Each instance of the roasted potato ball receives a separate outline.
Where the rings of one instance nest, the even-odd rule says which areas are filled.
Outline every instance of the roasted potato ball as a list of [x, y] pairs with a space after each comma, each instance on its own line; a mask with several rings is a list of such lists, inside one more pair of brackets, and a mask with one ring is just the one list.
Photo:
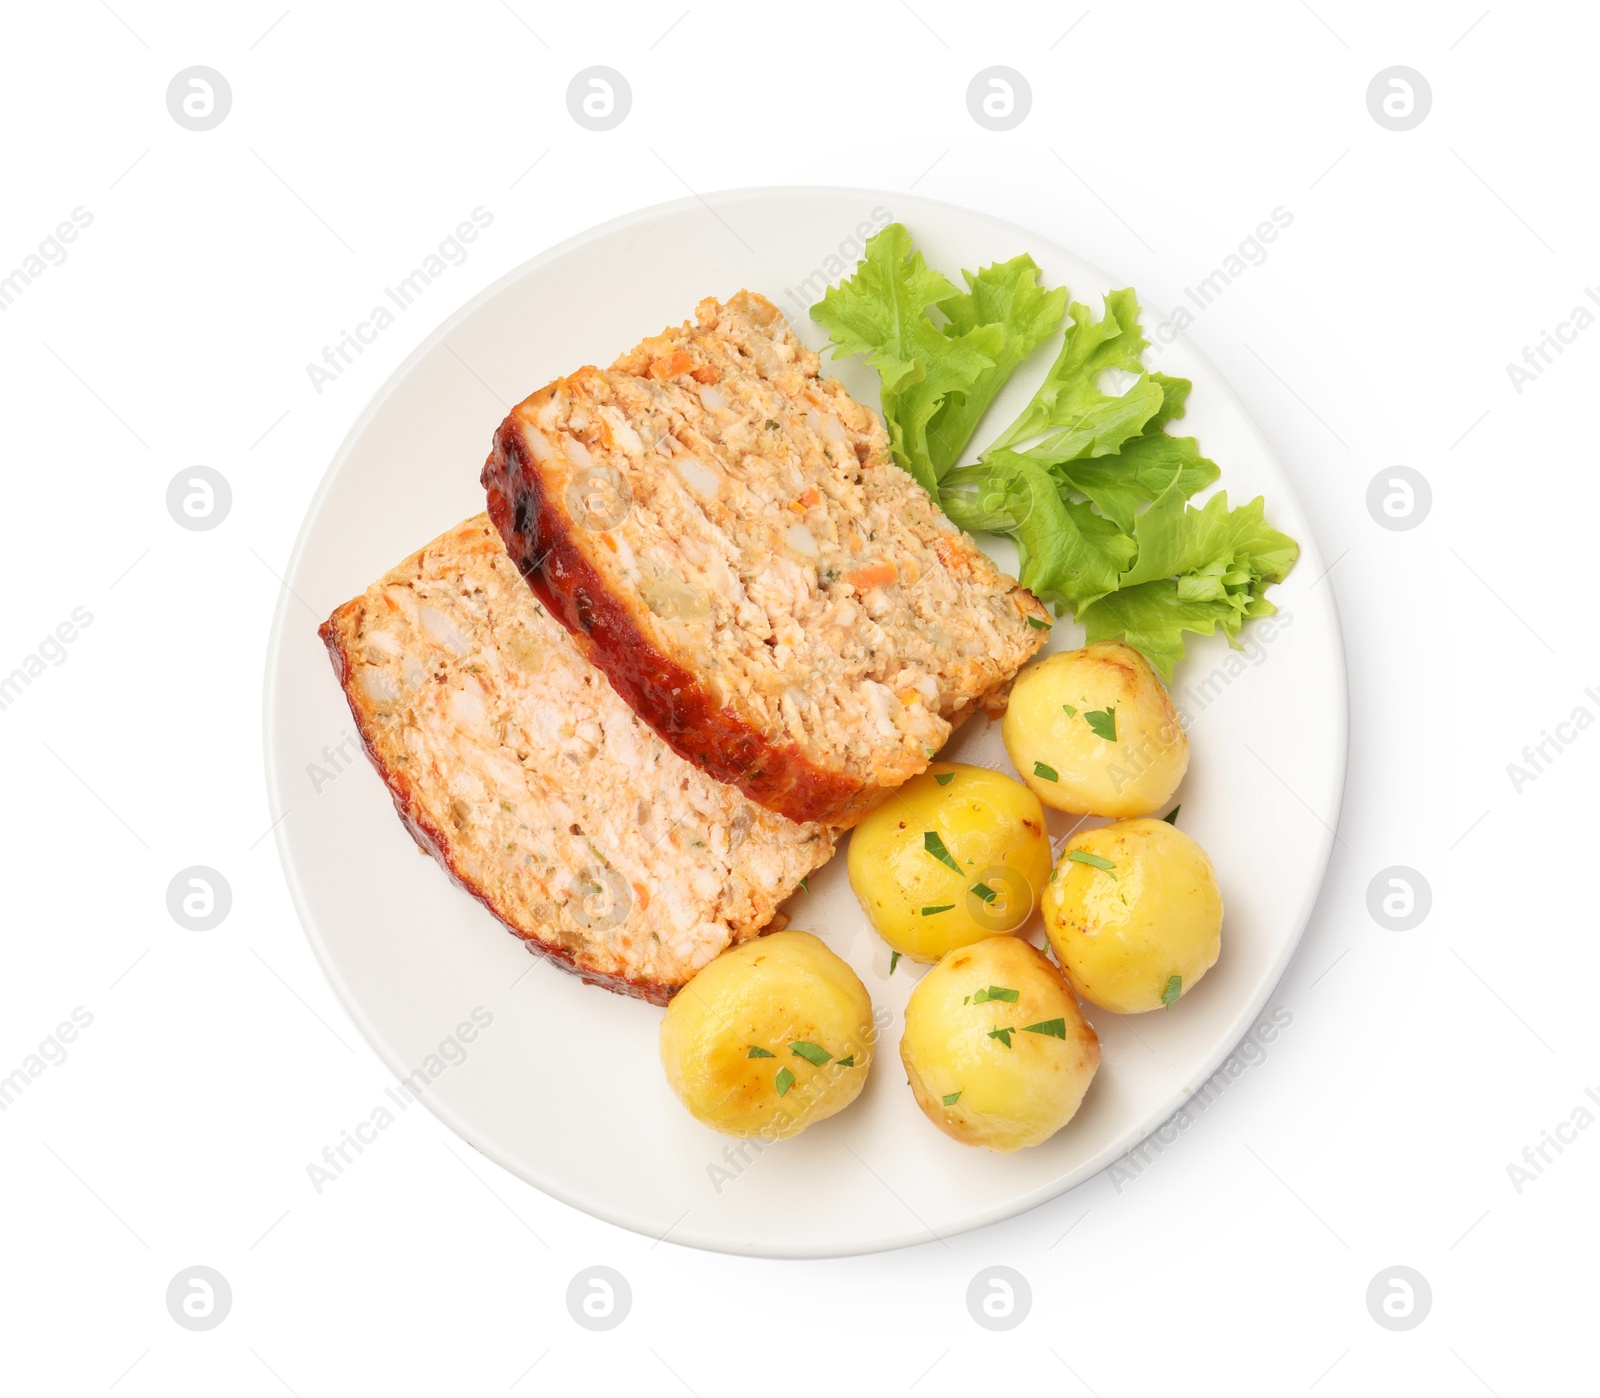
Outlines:
[[874, 1035], [870, 997], [854, 971], [813, 934], [786, 929], [733, 947], [703, 968], [671, 999], [660, 1027], [660, 1052], [668, 1082], [690, 1112], [704, 1124], [732, 1135], [784, 1139], [845, 1108], [862, 1090], [871, 1061]]
[[900, 1055], [919, 1106], [933, 1123], [956, 1140], [1005, 1153], [1042, 1142], [1066, 1124], [1077, 1111], [1100, 1062], [1099, 1041], [1058, 969], [1026, 940], [1001, 936], [950, 952], [920, 980], [907, 1005]]
[[1042, 897], [1048, 939], [1074, 990], [1093, 1003], [1121, 1014], [1168, 1007], [1192, 988], [1219, 957], [1223, 907], [1214, 869], [1204, 850], [1191, 837], [1161, 819], [1124, 820], [1071, 838]]
[[1002, 726], [1002, 737], [1011, 759], [1025, 782], [1047, 806], [1070, 813], [1122, 817], [1158, 813], [1179, 785], [1188, 766], [1188, 741], [1166, 689], [1142, 654], [1121, 642], [1099, 642], [1077, 650], [1054, 654], [1026, 669], [1014, 684]]
[[932, 963], [951, 949], [1021, 928], [1033, 911], [1052, 863], [1044, 813], [1038, 798], [1016, 780], [988, 769], [939, 761], [892, 793], [854, 828], [848, 852], [849, 880], [871, 923], [891, 947], [914, 960]]

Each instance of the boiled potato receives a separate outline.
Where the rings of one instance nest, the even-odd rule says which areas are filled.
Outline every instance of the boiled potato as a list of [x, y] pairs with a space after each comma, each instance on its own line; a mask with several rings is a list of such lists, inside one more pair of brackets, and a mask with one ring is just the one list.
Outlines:
[[848, 853], [849, 880], [871, 923], [890, 946], [915, 961], [934, 962], [951, 949], [1019, 929], [1032, 913], [1052, 863], [1044, 813], [1038, 798], [1016, 780], [985, 768], [939, 761], [887, 797], [853, 830]]
[[1120, 1014], [1147, 1011], [1170, 1005], [1192, 988], [1219, 957], [1223, 907], [1214, 869], [1204, 850], [1190, 837], [1161, 819], [1125, 820], [1072, 837], [1043, 895], [1044, 918], [1050, 943], [1074, 990], [1091, 1002]]
[[1077, 650], [1054, 654], [1026, 669], [1014, 684], [1002, 726], [1002, 741], [1022, 778], [1047, 806], [1070, 813], [1122, 817], [1157, 813], [1173, 794], [1188, 768], [1188, 741], [1166, 689], [1142, 654], [1121, 642], [1099, 642]]
[[847, 1107], [862, 1090], [871, 1061], [874, 1035], [870, 997], [854, 971], [814, 935], [799, 930], [784, 930], [735, 946], [704, 967], [671, 999], [660, 1027], [660, 1052], [668, 1082], [690, 1112], [705, 1124], [732, 1135], [782, 1140]]
[[1077, 1111], [1100, 1062], [1099, 1041], [1058, 969], [1040, 952], [1019, 937], [998, 937], [950, 952], [918, 983], [908, 1002], [900, 1054], [918, 1104], [934, 1125], [960, 1142], [1006, 1152], [1041, 1143], [1067, 1123]]

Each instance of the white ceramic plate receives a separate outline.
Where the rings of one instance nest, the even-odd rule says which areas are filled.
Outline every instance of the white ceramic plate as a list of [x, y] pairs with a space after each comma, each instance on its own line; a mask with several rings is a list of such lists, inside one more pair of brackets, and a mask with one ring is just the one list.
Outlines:
[[[930, 262], [948, 273], [1029, 251], [1052, 282], [1092, 305], [1114, 282], [1042, 236], [977, 213], [901, 194], [829, 188], [735, 192], [648, 209], [583, 234], [523, 265], [449, 319], [382, 387], [334, 460], [304, 522], [271, 638], [267, 672], [266, 761], [281, 858], [306, 933], [352, 1017], [396, 1074], [433, 1070], [424, 1100], [462, 1138], [530, 1183], [578, 1208], [641, 1233], [710, 1249], [775, 1256], [834, 1256], [913, 1244], [1015, 1215], [1092, 1176], [1160, 1124], [1214, 1071], [1249, 1027], [1283, 971], [1313, 906], [1327, 860], [1345, 773], [1346, 681], [1337, 619], [1315, 540], [1289, 480], [1238, 400], [1206, 360], [1179, 341], [1152, 362], [1195, 383], [1181, 430], [1198, 436], [1236, 502], [1264, 493], [1272, 522], [1301, 541], [1301, 563], [1274, 595], [1284, 614], [1271, 634], [1257, 622], [1250, 654], [1238, 658], [1220, 641], [1197, 642], [1175, 678], [1174, 694], [1191, 721], [1192, 766], [1181, 792], [1182, 826], [1210, 851], [1227, 907], [1222, 960], [1174, 1010], [1125, 1019], [1086, 1006], [1103, 1042], [1103, 1063], [1080, 1115], [1045, 1146], [1006, 1157], [964, 1147], [939, 1134], [918, 1112], [896, 1059], [903, 1007], [920, 970], [904, 960], [895, 973], [849, 891], [843, 852], [788, 904], [792, 925], [817, 932], [857, 969], [877, 1005], [894, 1014], [859, 1102], [793, 1140], [764, 1150], [720, 1136], [691, 1119], [667, 1087], [656, 1056], [659, 1009], [588, 986], [529, 953], [415, 847], [375, 773], [358, 757], [330, 782], [310, 770], [355, 731], [305, 603], [321, 618], [426, 541], [484, 506], [477, 478], [494, 429], [511, 403], [581, 363], [605, 363], [645, 335], [690, 316], [699, 299], [750, 287], [780, 304], [809, 345], [826, 343], [804, 309], [857, 260], [862, 236], [892, 217], [905, 222]], [[945, 755], [1010, 771], [996, 725], [974, 719]], [[1020, 409], [1056, 347], [1052, 344], [1018, 374], [979, 440]], [[860, 399], [877, 404], [875, 376], [854, 360], [833, 367]], [[493, 1022], [460, 1050], [439, 1050], [477, 1010]], [[1051, 648], [1078, 644], [1075, 626], [1057, 625]]]

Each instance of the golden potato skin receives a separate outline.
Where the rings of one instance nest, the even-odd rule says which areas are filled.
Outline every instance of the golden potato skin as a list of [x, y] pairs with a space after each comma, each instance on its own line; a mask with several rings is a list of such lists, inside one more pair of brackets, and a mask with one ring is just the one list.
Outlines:
[[[1051, 856], [1042, 803], [1022, 783], [986, 768], [938, 761], [887, 797], [853, 829], [847, 859], [850, 883], [873, 926], [891, 947], [917, 962], [932, 963], [952, 949], [1020, 929], [1032, 913], [1050, 870]], [[961, 872], [949, 867], [927, 848], [926, 833], [935, 832]], [[972, 891], [979, 883], [996, 895], [991, 901]], [[947, 909], [924, 915], [923, 908]]]
[[[1064, 812], [1119, 817], [1143, 816], [1161, 811], [1176, 790], [1188, 767], [1188, 742], [1166, 688], [1141, 653], [1120, 642], [1098, 642], [1077, 650], [1054, 654], [1026, 669], [1014, 684], [1002, 726], [1002, 739], [1018, 772], [1043, 803]], [[1098, 736], [1085, 715], [1109, 709], [1114, 713], [1116, 742]], [[1055, 771], [1056, 780], [1040, 774], [1036, 763]]]
[[[845, 1108], [862, 1090], [871, 1063], [874, 1034], [870, 996], [853, 970], [813, 934], [786, 929], [733, 947], [698, 972], [669, 1003], [660, 1028], [660, 1053], [668, 1082], [689, 1111], [705, 1125], [732, 1135], [782, 1140]], [[790, 1048], [796, 1042], [815, 1045], [831, 1057], [820, 1067]], [[794, 1080], [780, 1093], [780, 1077], [787, 1072]], [[773, 1056], [750, 1057], [752, 1046]]]
[[[1071, 838], [1043, 895], [1043, 914], [1050, 943], [1074, 990], [1092, 1003], [1123, 1014], [1160, 1009], [1171, 976], [1181, 976], [1180, 994], [1187, 994], [1219, 957], [1223, 906], [1214, 869], [1204, 850], [1188, 835], [1159, 819], [1124, 820]], [[1112, 862], [1110, 870], [1071, 860], [1073, 850]]]
[[[907, 1005], [900, 1055], [919, 1107], [938, 1128], [960, 1142], [1008, 1153], [1047, 1140], [1075, 1115], [1100, 1062], [1099, 1041], [1058, 969], [1040, 952], [1019, 937], [995, 937], [950, 952], [918, 983]], [[1064, 1021], [1064, 1039], [1022, 1028], [1056, 1019]], [[1017, 991], [1016, 1002], [995, 998], [976, 1004], [972, 998], [992, 987]], [[989, 1031], [1011, 1027], [1010, 1048]]]

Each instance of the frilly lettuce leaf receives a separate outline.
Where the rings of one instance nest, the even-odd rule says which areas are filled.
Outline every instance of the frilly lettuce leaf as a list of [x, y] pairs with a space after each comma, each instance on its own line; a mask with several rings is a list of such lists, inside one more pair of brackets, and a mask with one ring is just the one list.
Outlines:
[[[1184, 633], [1223, 634], [1234, 644], [1246, 620], [1275, 611], [1264, 590], [1287, 576], [1298, 556], [1298, 545], [1266, 522], [1262, 499], [1231, 509], [1223, 491], [1197, 506], [1190, 501], [1221, 474], [1192, 438], [1172, 435], [1166, 427], [1184, 413], [1190, 382], [1145, 370], [1137, 299], [1130, 288], [1108, 293], [1100, 320], [1060, 289], [1045, 289], [1033, 259], [1023, 255], [964, 274], [965, 292], [925, 264], [902, 225], [891, 224], [872, 239], [854, 276], [828, 291], [811, 314], [829, 330], [837, 355], [861, 354], [880, 374], [882, 403], [894, 455], [962, 528], [1003, 533], [1017, 541], [1020, 582], [1059, 611], [1072, 611], [1091, 640], [1122, 639], [1141, 651], [1168, 680], [1184, 652]], [[1026, 408], [973, 465], [955, 467], [981, 419], [1009, 377], [1062, 323], [1066, 319], [1061, 349]], [[1133, 379], [1119, 395], [1108, 370]]]
[[942, 299], [936, 304], [946, 317], [945, 335], [962, 335], [986, 325], [999, 325], [1005, 337], [992, 365], [967, 388], [950, 393], [936, 413], [927, 433], [935, 476], [941, 478], [960, 457], [988, 406], [1015, 370], [1060, 326], [1068, 297], [1065, 288], [1047, 290], [1041, 285], [1039, 268], [1030, 255], [1025, 254], [980, 268], [977, 273], [962, 271], [969, 290]]
[[1132, 533], [1136, 511], [1176, 486], [1185, 499], [1220, 477], [1218, 466], [1200, 454], [1196, 439], [1175, 437], [1165, 431], [1165, 424], [1182, 414], [1191, 382], [1154, 372], [1149, 378], [1162, 394], [1162, 405], [1146, 423], [1142, 434], [1125, 442], [1115, 455], [1060, 459], [1047, 442], [1020, 452], [1009, 449], [990, 450], [980, 462], [948, 473], [945, 489], [983, 488], [986, 482], [1010, 463], [1023, 460], [1048, 469], [1068, 495], [1082, 495], [1123, 532]]
[[926, 313], [929, 306], [962, 295], [948, 279], [926, 265], [921, 253], [911, 251], [910, 238], [902, 224], [890, 224], [868, 240], [865, 257], [852, 277], [829, 289], [811, 313], [831, 334], [835, 357], [859, 353], [880, 374], [882, 406], [895, 460], [939, 500], [939, 478], [928, 444], [929, 425], [948, 396], [972, 389], [1000, 360], [1007, 346], [1007, 330], [1000, 324], [976, 324], [953, 334], [936, 326]]
[[[1057, 459], [1110, 453], [1139, 431], [1162, 406], [1163, 393], [1144, 370], [1141, 354], [1148, 345], [1139, 326], [1139, 310], [1132, 288], [1107, 293], [1104, 316], [1097, 322], [1086, 305], [1071, 303], [1062, 349], [1029, 403], [989, 450], [1011, 447], [1047, 432], [1055, 433], [1044, 446]], [[1102, 388], [1102, 376], [1110, 369], [1138, 376], [1122, 395], [1113, 395]]]
[[980, 494], [951, 492], [946, 503], [952, 519], [963, 527], [1007, 533], [1016, 540], [1019, 550], [1019, 582], [1059, 610], [1077, 611], [1116, 589], [1120, 576], [1134, 560], [1136, 544], [1085, 502], [1065, 500], [1049, 471], [1020, 456], [995, 467]]
[[1298, 544], [1266, 523], [1262, 497], [1230, 510], [1225, 491], [1216, 493], [1200, 508], [1186, 503], [1175, 485], [1137, 518], [1132, 539], [1137, 551], [1134, 562], [1120, 577], [1115, 590], [1074, 613], [1092, 641], [1119, 637], [1141, 651], [1168, 681], [1183, 652], [1183, 631], [1210, 634], [1219, 629], [1233, 643], [1247, 618], [1275, 613], [1276, 607], [1263, 595], [1266, 585], [1284, 580], [1298, 557]]
[[1200, 453], [1196, 438], [1174, 436], [1165, 430], [1166, 423], [1182, 414], [1191, 382], [1154, 372], [1149, 380], [1161, 390], [1163, 403], [1138, 436], [1125, 441], [1115, 455], [1082, 458], [1057, 462], [1052, 469], [1064, 484], [1088, 498], [1104, 515], [1126, 532], [1133, 531], [1135, 511], [1175, 487], [1185, 500], [1220, 477], [1219, 467]]

